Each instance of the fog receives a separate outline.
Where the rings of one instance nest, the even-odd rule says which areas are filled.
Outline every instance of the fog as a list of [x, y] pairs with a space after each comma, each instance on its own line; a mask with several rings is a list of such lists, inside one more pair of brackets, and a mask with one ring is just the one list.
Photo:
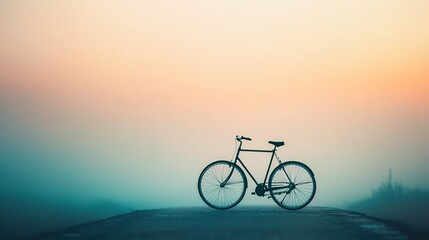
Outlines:
[[[252, 137], [254, 141], [245, 143], [246, 148], [270, 149], [269, 140], [283, 140], [287, 143], [277, 151], [282, 161], [297, 160], [306, 163], [316, 173], [317, 193], [311, 205], [341, 207], [368, 195], [384, 181], [389, 168], [393, 169], [396, 180], [408, 187], [427, 189], [429, 166], [429, 70], [427, 66], [429, 55], [428, 5], [426, 1], [379, 3], [368, 1], [341, 3], [309, 3], [241, 1], [192, 1], [185, 3], [150, 1], [72, 1], [1, 1], [0, 6], [0, 212], [2, 238], [33, 235], [71, 225], [140, 209], [189, 206], [203, 206], [196, 187], [199, 174], [206, 165], [217, 159], [231, 159], [235, 149], [234, 136], [241, 135]], [[241, 156], [249, 168], [261, 182], [270, 157], [263, 154]], [[255, 186], [251, 183], [242, 204], [275, 204], [270, 200], [250, 195]]]

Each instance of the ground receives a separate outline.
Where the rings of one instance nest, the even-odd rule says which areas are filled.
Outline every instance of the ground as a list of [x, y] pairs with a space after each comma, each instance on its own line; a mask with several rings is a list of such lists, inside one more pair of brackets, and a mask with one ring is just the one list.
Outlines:
[[309, 207], [296, 211], [288, 211], [278, 207], [248, 207], [244, 206], [226, 210], [215, 210], [208, 207], [186, 208], [175, 208], [139, 211], [85, 224], [75, 226], [59, 231], [46, 234], [38, 239], [155, 239], [282, 239], [363, 239], [367, 240], [376, 239], [412, 239], [420, 237], [407, 230], [408, 229], [401, 224], [368, 217], [359, 213], [324, 207]]

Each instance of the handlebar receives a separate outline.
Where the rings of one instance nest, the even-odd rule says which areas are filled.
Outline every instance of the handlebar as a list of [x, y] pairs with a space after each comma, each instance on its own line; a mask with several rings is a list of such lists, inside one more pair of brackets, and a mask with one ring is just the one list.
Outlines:
[[252, 139], [248, 137], [242, 136], [237, 135], [236, 138], [236, 140], [241, 141], [241, 140], [245, 140], [252, 141]]

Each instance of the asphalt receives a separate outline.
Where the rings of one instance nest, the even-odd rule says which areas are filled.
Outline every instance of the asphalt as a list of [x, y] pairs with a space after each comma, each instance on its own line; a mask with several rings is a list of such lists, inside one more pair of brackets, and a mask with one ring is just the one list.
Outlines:
[[67, 239], [104, 239], [108, 240], [113, 239], [203, 239], [207, 240], [214, 239], [318, 239], [363, 239], [367, 240], [378, 239], [411, 239], [416, 238], [396, 223], [368, 217], [358, 213], [338, 209], [321, 207], [309, 207], [296, 211], [288, 211], [278, 207], [238, 207], [228, 210], [215, 210], [208, 207], [186, 208], [176, 208], [138, 211], [102, 220], [75, 226], [58, 231], [46, 234], [37, 239], [48, 239], [52, 240]]

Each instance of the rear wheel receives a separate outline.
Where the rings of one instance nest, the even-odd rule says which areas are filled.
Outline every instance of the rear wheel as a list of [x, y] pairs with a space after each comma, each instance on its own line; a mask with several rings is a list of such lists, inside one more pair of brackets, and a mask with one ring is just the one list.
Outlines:
[[[198, 191], [203, 201], [209, 206], [213, 208], [222, 210], [232, 208], [240, 202], [244, 196], [247, 185], [247, 181], [243, 171], [234, 163], [227, 161], [217, 161], [208, 165], [201, 173], [198, 182]], [[224, 181], [230, 176], [227, 182]]]
[[299, 162], [292, 161], [283, 163], [274, 169], [270, 176], [269, 183], [270, 194], [274, 201], [280, 206], [289, 210], [295, 210], [303, 208], [310, 203], [314, 196], [316, 191], [316, 182], [313, 173], [309, 167], [304, 164]]

